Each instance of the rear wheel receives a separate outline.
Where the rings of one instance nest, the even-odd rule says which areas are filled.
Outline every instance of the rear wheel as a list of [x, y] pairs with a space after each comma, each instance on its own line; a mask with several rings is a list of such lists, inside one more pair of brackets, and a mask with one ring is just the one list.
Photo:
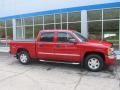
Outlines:
[[104, 62], [103, 58], [99, 55], [95, 54], [90, 54], [92, 55], [88, 55], [85, 59], [85, 65], [86, 69], [87, 69], [91, 71], [96, 72], [102, 70], [104, 66]]
[[29, 52], [23, 51], [22, 51], [18, 54], [18, 58], [20, 62], [20, 63], [25, 64], [29, 64], [30, 62], [30, 57], [28, 53]]

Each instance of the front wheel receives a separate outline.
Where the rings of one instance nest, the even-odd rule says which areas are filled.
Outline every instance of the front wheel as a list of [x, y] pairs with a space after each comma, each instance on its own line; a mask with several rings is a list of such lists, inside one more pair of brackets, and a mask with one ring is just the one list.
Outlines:
[[28, 53], [29, 52], [23, 51], [22, 51], [18, 54], [18, 58], [20, 62], [20, 63], [25, 64], [31, 63], [30, 62], [30, 57]]
[[90, 54], [92, 55], [88, 55], [85, 59], [85, 67], [89, 70], [95, 72], [102, 70], [104, 66], [104, 62], [103, 58], [99, 55], [95, 54]]

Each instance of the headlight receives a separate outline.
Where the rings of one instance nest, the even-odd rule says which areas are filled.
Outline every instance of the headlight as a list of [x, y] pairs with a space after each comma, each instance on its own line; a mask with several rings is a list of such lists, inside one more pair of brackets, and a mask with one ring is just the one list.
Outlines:
[[114, 48], [108, 48], [108, 55], [112, 55], [114, 50]]

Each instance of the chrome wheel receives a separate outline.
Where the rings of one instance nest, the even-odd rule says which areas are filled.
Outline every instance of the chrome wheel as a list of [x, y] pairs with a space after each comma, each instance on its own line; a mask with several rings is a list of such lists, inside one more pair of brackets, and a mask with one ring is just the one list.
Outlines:
[[100, 63], [98, 59], [96, 58], [90, 58], [88, 61], [88, 67], [93, 70], [95, 70], [99, 68], [100, 67]]
[[28, 59], [26, 54], [21, 54], [20, 57], [20, 61], [23, 63], [27, 63]]
[[20, 63], [25, 64], [29, 64], [30, 63], [30, 59], [31, 59], [28, 52], [24, 51], [22, 51], [18, 53], [18, 58]]

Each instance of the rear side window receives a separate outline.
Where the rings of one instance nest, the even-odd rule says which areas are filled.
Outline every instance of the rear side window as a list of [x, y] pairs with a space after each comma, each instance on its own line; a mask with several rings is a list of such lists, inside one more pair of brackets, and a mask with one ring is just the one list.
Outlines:
[[41, 34], [40, 41], [43, 42], [53, 42], [54, 38], [54, 33], [52, 32], [45, 32]]
[[64, 32], [58, 32], [57, 41], [58, 42], [69, 42], [69, 39], [74, 39], [71, 34]]

